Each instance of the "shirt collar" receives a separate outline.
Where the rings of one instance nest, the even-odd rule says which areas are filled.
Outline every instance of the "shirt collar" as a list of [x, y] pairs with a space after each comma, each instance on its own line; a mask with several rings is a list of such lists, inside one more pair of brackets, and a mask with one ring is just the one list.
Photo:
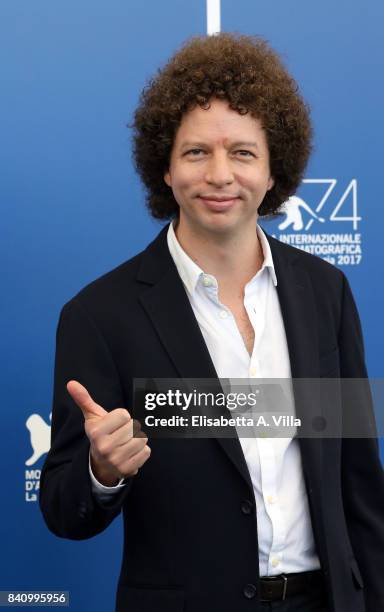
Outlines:
[[256, 228], [257, 234], [260, 241], [261, 246], [264, 258], [261, 270], [267, 268], [271, 276], [274, 286], [277, 286], [277, 278], [273, 261], [272, 254], [269, 242], [264, 232], [261, 227], [257, 223]]
[[[204, 271], [192, 260], [182, 248], [176, 236], [173, 225], [174, 221], [169, 224], [167, 235], [167, 242], [170, 253], [178, 271], [179, 275], [185, 286], [191, 296], [195, 290], [200, 277], [204, 275]], [[260, 273], [266, 268], [269, 272], [275, 287], [277, 284], [277, 280], [270, 246], [265, 234], [257, 223], [256, 229], [263, 253], [264, 259]]]

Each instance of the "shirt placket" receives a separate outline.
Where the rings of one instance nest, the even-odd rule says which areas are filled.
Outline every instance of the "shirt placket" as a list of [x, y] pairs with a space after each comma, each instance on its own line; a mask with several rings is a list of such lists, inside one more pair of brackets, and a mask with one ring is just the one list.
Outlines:
[[244, 305], [250, 321], [254, 330], [255, 339], [252, 354], [250, 358], [249, 373], [250, 378], [262, 378], [262, 365], [259, 357], [260, 351], [260, 340], [263, 334], [266, 320], [265, 318], [266, 280], [265, 269], [259, 273], [259, 276], [253, 279], [245, 288]]
[[209, 311], [212, 329], [220, 330], [223, 340], [226, 335], [228, 342], [228, 346], [231, 346], [231, 367], [225, 368], [226, 372], [218, 372], [220, 377], [227, 378], [243, 376], [239, 373], [244, 371], [244, 366], [249, 360], [249, 356], [246, 350], [234, 317], [230, 309], [219, 301], [218, 290], [218, 283], [214, 276], [206, 274], [202, 274], [200, 280], [200, 294], [203, 300], [209, 303]]
[[257, 440], [259, 455], [263, 498], [266, 511], [270, 519], [272, 526], [272, 539], [270, 546], [268, 561], [268, 575], [275, 575], [281, 573], [280, 569], [283, 563], [283, 552], [286, 535], [284, 517], [279, 505], [278, 488], [278, 475], [279, 471], [277, 463], [277, 459], [274, 447], [274, 440], [258, 438]]

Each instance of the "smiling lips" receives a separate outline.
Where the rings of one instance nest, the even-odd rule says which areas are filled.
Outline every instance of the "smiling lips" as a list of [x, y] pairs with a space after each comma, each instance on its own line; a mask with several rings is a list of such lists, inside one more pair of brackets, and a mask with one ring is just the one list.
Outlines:
[[237, 199], [237, 196], [222, 196], [224, 195], [218, 196], [210, 195], [208, 196], [199, 196], [199, 199], [210, 209], [216, 211], [224, 211], [230, 208], [234, 203]]

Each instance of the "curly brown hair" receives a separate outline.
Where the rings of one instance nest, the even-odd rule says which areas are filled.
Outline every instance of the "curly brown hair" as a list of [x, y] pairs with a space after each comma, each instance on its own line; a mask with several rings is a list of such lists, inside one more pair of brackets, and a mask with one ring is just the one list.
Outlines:
[[196, 36], [187, 40], [181, 48], [143, 89], [138, 106], [134, 114], [133, 131], [133, 161], [147, 191], [146, 203], [153, 217], [160, 219], [168, 219], [178, 214], [179, 208], [171, 189], [164, 181], [164, 175], [169, 167], [170, 156], [176, 132], [184, 114], [198, 105], [207, 109], [211, 98], [226, 99], [230, 108], [242, 114], [250, 113], [254, 117], [261, 121], [266, 133], [270, 157], [270, 168], [275, 184], [266, 194], [258, 212], [260, 216], [276, 215], [280, 206], [295, 192], [301, 181], [311, 150], [312, 130], [308, 107], [299, 93], [297, 84], [289, 74], [276, 52], [272, 50], [266, 41], [258, 37], [231, 33], [221, 33], [213, 36]]

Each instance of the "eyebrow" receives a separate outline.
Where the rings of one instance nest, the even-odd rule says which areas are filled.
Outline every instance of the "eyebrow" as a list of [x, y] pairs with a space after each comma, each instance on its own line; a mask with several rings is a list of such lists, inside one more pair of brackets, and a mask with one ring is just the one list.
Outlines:
[[[237, 141], [229, 144], [232, 147], [240, 147], [238, 146], [244, 147], [244, 146], [248, 147], [252, 147], [258, 149], [258, 145], [256, 142], [244, 141]], [[204, 147], [208, 146], [207, 143], [198, 142], [194, 141], [195, 142], [188, 142], [190, 141], [182, 143], [181, 148], [190, 147], [188, 146], [195, 147]]]

